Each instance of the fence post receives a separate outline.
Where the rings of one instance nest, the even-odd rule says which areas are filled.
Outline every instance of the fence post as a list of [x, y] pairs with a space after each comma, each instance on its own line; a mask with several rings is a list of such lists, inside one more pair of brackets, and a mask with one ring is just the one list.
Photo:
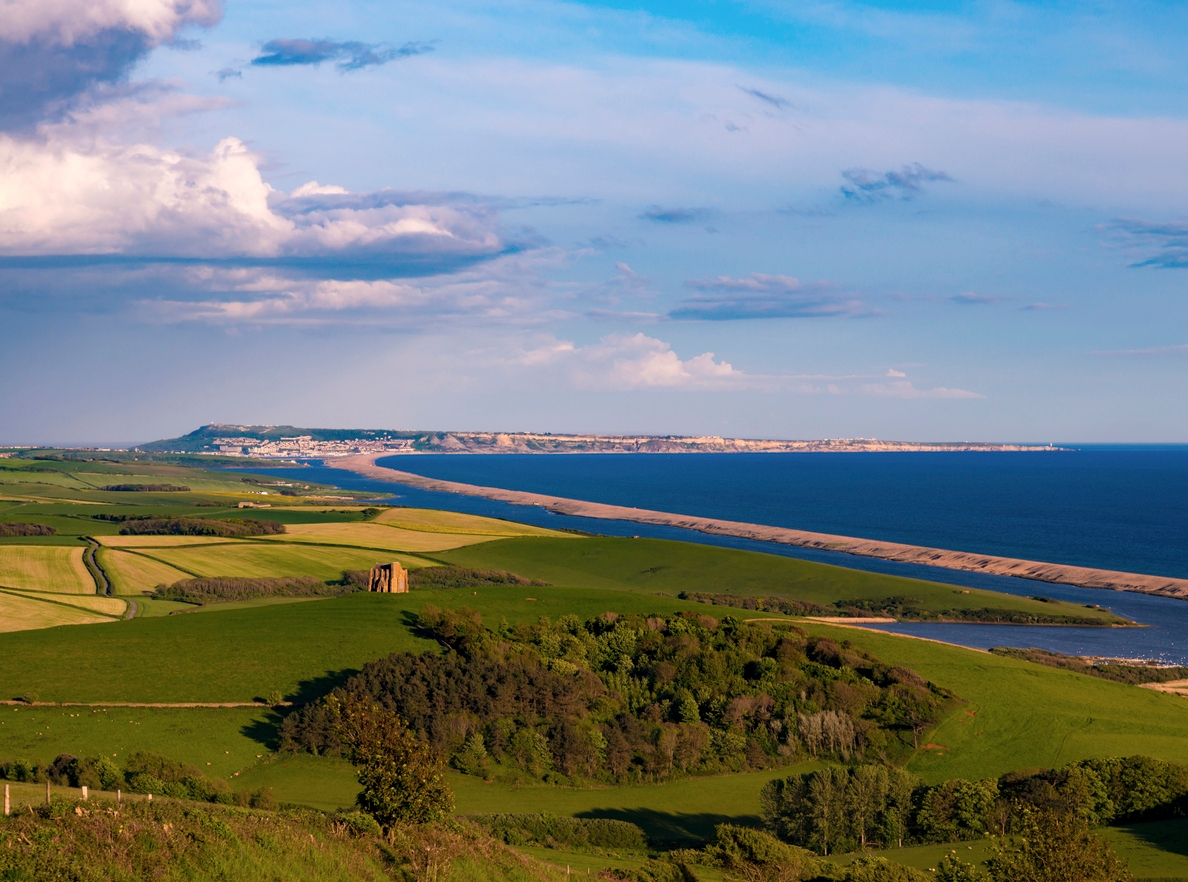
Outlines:
[[10, 785], [6, 783], [4, 786], [4, 815], [9, 816], [11, 812], [11, 806]]
[[81, 796], [84, 801], [88, 800], [89, 794], [87, 785], [81, 785]]
[[46, 783], [45, 800], [48, 806], [51, 802], [51, 783], [47, 779]]
[[122, 804], [122, 790], [117, 787], [117, 805]]

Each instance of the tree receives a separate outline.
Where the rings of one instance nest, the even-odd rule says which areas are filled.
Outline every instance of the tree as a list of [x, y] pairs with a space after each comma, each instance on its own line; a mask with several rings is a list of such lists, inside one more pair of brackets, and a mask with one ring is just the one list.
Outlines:
[[937, 865], [935, 879], [939, 882], [986, 882], [987, 878], [985, 871], [978, 866], [962, 862], [954, 852], [943, 858]]
[[854, 833], [858, 836], [860, 847], [865, 850], [868, 844], [868, 840], [877, 830], [877, 819], [887, 803], [888, 777], [885, 767], [870, 765], [861, 765], [852, 770], [847, 791], [847, 805]]
[[988, 866], [992, 882], [1130, 882], [1132, 877], [1124, 863], [1119, 860], [1104, 840], [1092, 834], [1087, 820], [1070, 814], [1051, 811], [1030, 811], [1023, 814], [1020, 825], [1020, 835], [1012, 842], [997, 849]]
[[442, 820], [452, 812], [454, 804], [453, 794], [445, 782], [443, 765], [403, 722], [398, 715], [368, 700], [351, 697], [343, 699], [331, 695], [327, 703], [334, 720], [334, 730], [345, 746], [348, 759], [355, 765], [362, 790], [358, 798], [358, 805], [386, 828], [402, 823], [422, 824]]

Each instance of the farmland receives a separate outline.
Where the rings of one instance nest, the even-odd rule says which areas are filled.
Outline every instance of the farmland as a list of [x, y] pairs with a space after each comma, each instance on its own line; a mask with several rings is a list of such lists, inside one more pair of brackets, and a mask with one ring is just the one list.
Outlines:
[[[956, 778], [979, 780], [1026, 768], [1052, 768], [1082, 758], [1138, 754], [1178, 761], [1188, 740], [1188, 700], [1012, 658], [747, 608], [746, 599], [778, 598], [820, 604], [911, 596], [927, 611], [1006, 610], [1029, 616], [1075, 616], [1113, 625], [1119, 621], [1103, 610], [843, 569], [783, 557], [669, 541], [581, 536], [468, 515], [376, 505], [364, 495], [327, 502], [329, 488], [302, 486], [269, 508], [240, 509], [240, 501], [258, 503], [273, 479], [159, 464], [0, 461], [1, 520], [52, 526], [55, 535], [0, 540], [0, 676], [10, 699], [33, 697], [40, 703], [98, 703], [105, 706], [0, 705], [0, 757], [47, 762], [62, 753], [124, 757], [141, 748], [180, 760], [246, 789], [270, 788], [281, 801], [328, 810], [350, 807], [359, 786], [342, 759], [278, 751], [280, 722], [291, 709], [266, 707], [263, 701], [314, 702], [375, 660], [396, 652], [437, 652], [441, 646], [415, 625], [424, 606], [473, 608], [491, 630], [606, 614], [662, 617], [684, 612], [704, 617], [794, 622], [806, 632], [915, 672], [956, 697], [906, 760], [906, 768], [931, 785]], [[525, 780], [503, 760], [489, 778], [448, 772], [460, 815], [509, 811], [630, 821], [658, 844], [698, 846], [712, 836], [715, 823], [759, 824], [761, 787], [775, 778], [821, 768], [827, 763], [802, 756], [795, 762], [754, 771], [617, 786]], [[308, 577], [336, 584], [347, 572], [392, 559], [408, 567], [461, 567], [511, 573], [535, 583], [417, 590], [405, 595], [350, 593], [336, 597], [266, 597], [200, 607], [146, 596], [156, 587], [197, 576], [253, 578]], [[1107, 828], [1116, 848], [1150, 879], [1185, 875], [1177, 821]], [[262, 519], [285, 525], [285, 532], [244, 538], [119, 534], [127, 518]], [[531, 847], [527, 853], [577, 867], [638, 866], [643, 854], [614, 856]], [[930, 845], [886, 852], [890, 858], [927, 871], [951, 846]], [[82, 562], [88, 536], [99, 545], [96, 559], [113, 591], [104, 597]], [[189, 492], [103, 491], [104, 485], [142, 483], [185, 485]], [[709, 606], [678, 594], [725, 596], [731, 605]], [[247, 707], [185, 707], [197, 703], [240, 703]], [[965, 852], [977, 860], [985, 848], [977, 843]], [[707, 869], [703, 881], [722, 877]]]

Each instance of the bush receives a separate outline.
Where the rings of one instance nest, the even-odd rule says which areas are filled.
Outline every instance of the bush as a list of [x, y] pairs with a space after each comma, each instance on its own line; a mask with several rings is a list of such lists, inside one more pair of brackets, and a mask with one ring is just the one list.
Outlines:
[[356, 590], [353, 586], [326, 583], [312, 577], [265, 578], [215, 577], [180, 580], [170, 585], [159, 585], [154, 589], [153, 596], [160, 599], [202, 604], [229, 602], [274, 596], [338, 596]]
[[232, 518], [224, 519], [189, 517], [149, 517], [126, 520], [119, 533], [126, 535], [185, 535], [231, 537], [283, 534], [287, 531], [284, 524], [272, 521]]
[[646, 836], [641, 828], [632, 823], [610, 819], [566, 817], [547, 814], [509, 814], [475, 814], [468, 818], [483, 828], [493, 837], [512, 845], [522, 846], [561, 847], [577, 849], [644, 850], [647, 846]]
[[841, 878], [841, 882], [924, 882], [930, 878], [928, 875], [903, 865], [892, 862], [880, 857], [860, 857], [847, 867]]
[[538, 580], [529, 580], [516, 574], [504, 571], [477, 569], [453, 566], [426, 567], [410, 572], [409, 589], [440, 589], [444, 590], [464, 588], [503, 586], [505, 585], [548, 587], [549, 583]]

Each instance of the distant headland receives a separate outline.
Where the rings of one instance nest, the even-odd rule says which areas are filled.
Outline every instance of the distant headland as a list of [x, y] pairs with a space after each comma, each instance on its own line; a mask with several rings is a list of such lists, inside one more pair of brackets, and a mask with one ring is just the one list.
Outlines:
[[414, 453], [498, 453], [521, 454], [651, 453], [920, 452], [987, 452], [1052, 451], [1062, 449], [1049, 445], [966, 442], [899, 442], [865, 438], [808, 440], [744, 439], [709, 436], [577, 434], [330, 429], [319, 429], [284, 426], [209, 424], [182, 436], [141, 445], [138, 449], [148, 452], [193, 453], [285, 459]]

